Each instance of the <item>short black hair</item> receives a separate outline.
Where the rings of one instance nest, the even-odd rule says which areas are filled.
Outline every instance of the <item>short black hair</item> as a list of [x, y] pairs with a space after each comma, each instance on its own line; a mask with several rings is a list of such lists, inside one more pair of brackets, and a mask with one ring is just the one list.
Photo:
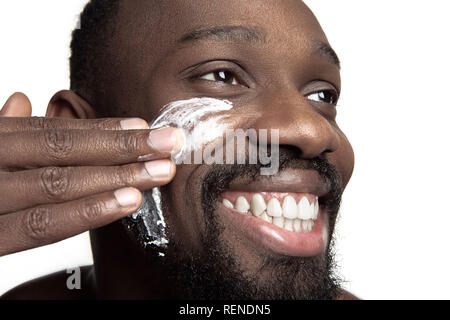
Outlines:
[[82, 96], [88, 94], [88, 90], [95, 85], [96, 90], [102, 90], [101, 87], [106, 76], [104, 73], [108, 70], [107, 65], [107, 56], [113, 40], [114, 29], [115, 25], [115, 18], [117, 17], [121, 0], [90, 0], [80, 15], [80, 20], [78, 28], [73, 31], [71, 45], [70, 70], [70, 88]]

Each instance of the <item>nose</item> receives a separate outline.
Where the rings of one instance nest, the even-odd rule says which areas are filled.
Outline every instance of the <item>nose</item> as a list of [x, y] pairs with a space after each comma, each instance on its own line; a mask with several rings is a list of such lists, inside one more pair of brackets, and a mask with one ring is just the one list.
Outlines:
[[299, 93], [295, 92], [290, 94], [285, 93], [281, 95], [274, 96], [264, 99], [261, 115], [253, 124], [256, 129], [275, 129], [279, 130], [280, 145], [288, 145], [297, 147], [301, 152], [302, 158], [311, 159], [325, 154], [334, 152], [339, 148], [340, 138], [337, 128], [332, 125], [333, 121], [329, 120], [310, 104], [308, 100]]

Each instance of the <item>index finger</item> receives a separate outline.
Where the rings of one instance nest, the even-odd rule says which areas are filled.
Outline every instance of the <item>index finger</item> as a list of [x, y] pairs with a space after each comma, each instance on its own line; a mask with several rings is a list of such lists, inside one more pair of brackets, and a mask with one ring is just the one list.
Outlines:
[[139, 118], [114, 118], [92, 119], [69, 119], [57, 118], [35, 117], [0, 117], [0, 133], [7, 133], [21, 131], [30, 131], [54, 129], [77, 130], [148, 130], [149, 126], [148, 122]]
[[54, 166], [98, 166], [124, 164], [136, 162], [167, 158], [181, 151], [184, 144], [184, 136], [180, 130], [176, 128], [163, 127], [159, 129], [149, 130], [113, 131], [97, 130], [61, 130], [55, 129], [30, 132], [16, 132], [0, 134], [0, 145], [3, 149], [0, 153], [0, 168], [19, 169], [25, 169]]

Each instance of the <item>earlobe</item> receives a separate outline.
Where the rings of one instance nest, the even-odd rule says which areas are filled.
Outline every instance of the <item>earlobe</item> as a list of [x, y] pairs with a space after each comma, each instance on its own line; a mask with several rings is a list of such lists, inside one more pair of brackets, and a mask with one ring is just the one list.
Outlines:
[[56, 93], [51, 99], [49, 103], [47, 108], [46, 117], [59, 118], [87, 119], [91, 119], [96, 117], [96, 114], [94, 110], [87, 101], [74, 92], [69, 90], [63, 90]]

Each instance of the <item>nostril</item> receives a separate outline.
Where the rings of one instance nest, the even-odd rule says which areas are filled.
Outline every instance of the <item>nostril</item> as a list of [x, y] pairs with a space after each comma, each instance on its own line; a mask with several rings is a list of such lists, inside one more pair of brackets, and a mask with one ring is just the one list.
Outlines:
[[279, 154], [283, 156], [283, 158], [290, 159], [298, 159], [302, 158], [302, 155], [303, 153], [301, 149], [293, 145], [280, 145], [280, 147]]
[[285, 160], [288, 161], [294, 159], [310, 159], [322, 156], [328, 153], [331, 153], [335, 151], [330, 148], [324, 149], [323, 151], [317, 150], [313, 150], [312, 148], [308, 149], [306, 148], [302, 149], [299, 147], [292, 145], [280, 145], [280, 151], [279, 149], [280, 159], [281, 161]]
[[301, 158], [306, 159], [312, 159], [318, 157], [324, 156], [325, 154], [335, 152], [330, 148], [322, 148], [318, 145], [309, 145], [301, 149], [302, 153], [301, 154]]

